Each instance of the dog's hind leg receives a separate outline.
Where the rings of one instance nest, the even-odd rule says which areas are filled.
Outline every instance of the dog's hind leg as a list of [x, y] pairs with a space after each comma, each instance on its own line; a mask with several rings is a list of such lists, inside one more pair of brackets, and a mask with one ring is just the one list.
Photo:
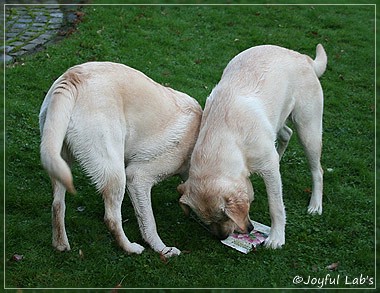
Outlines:
[[323, 170], [320, 163], [322, 148], [322, 109], [320, 104], [318, 111], [314, 111], [314, 117], [305, 116], [303, 120], [302, 117], [296, 117], [295, 123], [296, 121], [297, 132], [299, 136], [299, 139], [305, 151], [309, 164], [312, 177], [312, 194], [307, 211], [311, 214], [322, 214], [322, 205], [323, 183]]
[[303, 129], [299, 131], [300, 139], [304, 147], [309, 163], [312, 176], [312, 195], [309, 203], [308, 210], [309, 214], [322, 214], [322, 205], [323, 183], [323, 170], [321, 166], [320, 162], [322, 143], [322, 132], [315, 132], [310, 129]]
[[[65, 201], [65, 197], [66, 189], [57, 179], [51, 178], [52, 185], [53, 189], [53, 201], [51, 209], [52, 211], [52, 243], [53, 247], [60, 251], [70, 250], [70, 247], [65, 227], [65, 208], [66, 210]], [[65, 146], [62, 151], [62, 156], [70, 167], [72, 161], [70, 160]]]
[[144, 240], [150, 245], [153, 250], [161, 254], [165, 257], [169, 257], [180, 254], [180, 250], [174, 247], [167, 247], [160, 238], [158, 234], [151, 201], [151, 189], [155, 181], [155, 178], [151, 178], [150, 173], [157, 168], [151, 164], [131, 164], [126, 168], [127, 186], [130, 198], [134, 207], [140, 230]]
[[65, 197], [66, 189], [58, 180], [52, 179], [53, 192], [52, 215], [52, 243], [53, 247], [60, 251], [70, 250], [70, 247], [66, 232], [64, 219], [65, 217]]
[[293, 132], [288, 126], [284, 125], [279, 131], [277, 135], [277, 151], [279, 155], [279, 156], [280, 161], [287, 147]]

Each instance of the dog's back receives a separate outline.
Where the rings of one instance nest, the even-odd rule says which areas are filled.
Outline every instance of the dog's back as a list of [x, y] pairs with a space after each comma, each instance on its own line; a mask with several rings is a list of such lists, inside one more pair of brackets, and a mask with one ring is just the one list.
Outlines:
[[207, 99], [203, 121], [208, 114], [212, 104], [216, 104], [218, 108], [226, 107], [233, 118], [235, 106], [239, 115], [246, 115], [250, 122], [262, 114], [270, 119], [268, 127], [273, 128], [273, 136], [277, 133], [296, 106], [311, 104], [309, 100], [319, 95], [322, 91], [318, 78], [325, 70], [327, 62], [326, 54], [322, 46], [318, 44], [316, 59], [312, 60], [309, 56], [281, 47], [270, 45], [264, 45], [247, 49], [236, 56], [230, 61], [224, 70], [220, 81]]
[[[265, 78], [265, 74], [285, 74], [289, 78], [295, 75], [296, 76], [307, 74], [314, 74], [318, 77], [322, 76], [326, 68], [327, 61], [327, 57], [322, 45], [319, 44], [316, 49], [316, 57], [314, 61], [308, 56], [292, 50], [272, 45], [263, 45], [250, 48], [240, 53], [230, 61], [224, 70], [221, 80], [228, 79], [234, 80], [243, 88], [250, 87], [254, 83], [258, 82]], [[250, 72], [250, 75], [245, 75], [244, 72]]]

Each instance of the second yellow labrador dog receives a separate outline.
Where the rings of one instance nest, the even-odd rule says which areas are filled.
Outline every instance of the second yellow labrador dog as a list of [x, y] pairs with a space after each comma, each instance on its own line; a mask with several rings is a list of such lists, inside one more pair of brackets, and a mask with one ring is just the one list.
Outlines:
[[188, 95], [160, 85], [140, 72], [121, 64], [106, 62], [91, 62], [73, 67], [56, 80], [45, 97], [40, 113], [41, 149], [41, 161], [52, 180], [54, 200], [52, 206], [53, 246], [61, 251], [70, 249], [64, 223], [65, 211], [65, 191], [75, 192], [70, 166], [73, 158], [79, 162], [103, 196], [105, 207], [105, 221], [120, 247], [127, 252], [140, 254], [144, 248], [139, 244], [130, 242], [123, 231], [122, 224], [121, 208], [126, 186], [129, 193], [143, 238], [154, 250], [168, 257], [180, 254], [180, 250], [174, 247], [167, 247], [158, 235], [151, 203], [151, 189], [154, 184], [173, 174], [186, 173], [188, 169], [188, 162], [198, 134], [202, 111], [198, 103]]
[[[266, 45], [251, 48], [239, 54], [229, 62], [218, 85], [214, 88], [206, 102], [199, 135], [191, 159], [188, 181], [177, 188], [181, 194], [180, 202], [186, 213], [191, 208], [203, 222], [210, 225], [211, 231], [222, 240], [234, 231], [248, 232], [253, 229], [249, 216], [250, 203], [253, 199], [253, 190], [249, 176], [253, 173], [258, 173], [263, 177], [267, 190], [271, 220], [271, 232], [266, 241], [266, 247], [279, 248], [285, 243], [285, 212], [282, 194], [282, 186], [279, 165], [280, 159], [286, 148], [293, 131], [284, 124], [289, 117], [297, 128], [300, 141], [306, 152], [310, 166], [313, 183], [313, 190], [308, 209], [309, 213], [322, 213], [322, 199], [323, 173], [320, 163], [322, 136], [323, 92], [318, 78], [325, 72], [327, 57], [322, 45], [317, 45], [315, 61], [305, 55], [277, 46]], [[278, 140], [277, 150], [275, 144]]]

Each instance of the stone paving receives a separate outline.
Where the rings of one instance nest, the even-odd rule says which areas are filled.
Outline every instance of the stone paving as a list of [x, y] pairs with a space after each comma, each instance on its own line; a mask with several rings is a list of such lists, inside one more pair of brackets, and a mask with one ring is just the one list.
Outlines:
[[13, 4], [5, 5], [5, 26], [5, 43], [2, 47], [2, 62], [12, 62], [15, 58], [42, 48], [50, 41], [57, 37], [57, 34], [64, 23], [64, 13], [56, 1], [45, 1], [43, 5], [39, 4], [28, 5], [22, 4], [13, 5]]

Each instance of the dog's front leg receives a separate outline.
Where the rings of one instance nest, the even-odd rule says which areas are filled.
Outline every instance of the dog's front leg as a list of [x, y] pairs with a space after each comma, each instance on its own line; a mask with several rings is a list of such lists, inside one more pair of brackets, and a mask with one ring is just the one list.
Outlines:
[[140, 230], [145, 241], [150, 245], [152, 249], [161, 254], [165, 257], [169, 257], [180, 254], [180, 250], [174, 247], [167, 247], [158, 235], [151, 202], [151, 189], [153, 185], [153, 180], [149, 180], [146, 175], [148, 173], [144, 171], [142, 166], [136, 168], [128, 166], [126, 170], [127, 180], [127, 186], [130, 198], [134, 207]]
[[285, 208], [283, 202], [282, 194], [282, 190], [281, 175], [280, 177], [278, 159], [276, 163], [271, 165], [274, 167], [262, 173], [263, 178], [265, 183], [268, 197], [269, 207], [271, 219], [271, 231], [269, 236], [265, 242], [265, 246], [273, 249], [280, 248], [285, 244], [285, 223], [286, 219], [285, 212]]

